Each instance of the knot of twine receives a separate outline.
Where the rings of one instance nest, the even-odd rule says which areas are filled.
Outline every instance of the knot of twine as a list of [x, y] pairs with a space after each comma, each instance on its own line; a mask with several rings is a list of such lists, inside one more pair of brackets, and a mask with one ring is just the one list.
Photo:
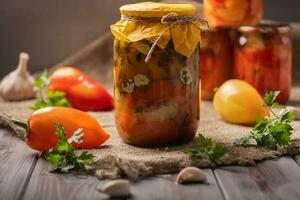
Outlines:
[[[168, 26], [161, 32], [152, 45], [146, 56], [145, 61], [147, 63], [148, 63], [152, 55], [155, 48], [162, 37], [166, 32], [170, 30], [174, 25], [179, 24], [183, 24], [190, 23], [201, 31], [201, 30], [206, 29], [208, 28], [208, 24], [206, 20], [202, 18], [200, 18], [193, 16], [180, 16], [176, 13], [172, 12], [162, 17], [149, 17], [129, 16], [121, 16], [122, 21], [123, 20], [137, 22], [159, 22], [162, 24], [164, 24]], [[199, 27], [193, 22], [196, 21], [201, 21], [203, 25]]]

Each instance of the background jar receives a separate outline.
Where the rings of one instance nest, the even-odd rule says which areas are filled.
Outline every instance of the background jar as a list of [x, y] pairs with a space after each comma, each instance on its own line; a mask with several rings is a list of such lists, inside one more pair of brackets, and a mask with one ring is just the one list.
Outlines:
[[231, 36], [231, 29], [227, 28], [211, 28], [203, 32], [202, 33], [202, 40], [200, 58], [200, 63], [201, 89], [202, 87], [201, 93], [202, 99], [207, 100], [212, 100], [215, 92], [214, 92], [216, 88], [232, 77], [233, 61], [233, 48]]
[[289, 33], [290, 31], [290, 26], [285, 24], [264, 24], [257, 26], [242, 26], [237, 29], [237, 34], [238, 36], [235, 43], [234, 58], [235, 56], [234, 75], [236, 78], [244, 80], [253, 85], [259, 92], [262, 95], [270, 91], [279, 91], [281, 92], [278, 98], [278, 103], [285, 103], [289, 100], [291, 85], [292, 61], [292, 46]]
[[264, 0], [204, 0], [204, 15], [211, 27], [212, 26], [221, 26], [223, 27], [245, 25], [255, 25], [259, 23], [262, 18], [263, 14]]

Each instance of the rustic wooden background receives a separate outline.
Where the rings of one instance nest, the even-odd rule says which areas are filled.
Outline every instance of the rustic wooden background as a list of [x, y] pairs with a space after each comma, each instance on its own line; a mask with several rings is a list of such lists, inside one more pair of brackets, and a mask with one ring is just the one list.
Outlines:
[[[31, 71], [43, 70], [46, 67], [52, 66], [81, 48], [109, 30], [109, 25], [119, 19], [119, 12], [118, 8], [123, 4], [142, 1], [143, 0], [45, 0], [41, 1], [35, 0], [0, 0], [0, 7], [0, 77], [12, 70], [17, 64], [18, 55], [20, 51], [27, 51], [31, 55], [30, 66]], [[300, 21], [300, 16], [298, 12], [300, 4], [299, 0], [265, 0], [265, 18], [282, 21]], [[173, 0], [178, 2], [179, 0]]]

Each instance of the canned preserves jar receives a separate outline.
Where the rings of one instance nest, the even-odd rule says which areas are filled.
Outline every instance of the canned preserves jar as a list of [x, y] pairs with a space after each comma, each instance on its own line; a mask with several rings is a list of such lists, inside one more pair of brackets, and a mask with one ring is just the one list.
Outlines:
[[234, 75], [236, 78], [244, 80], [253, 85], [259, 92], [262, 95], [270, 91], [279, 91], [281, 92], [277, 100], [280, 103], [285, 103], [289, 100], [291, 85], [292, 61], [292, 46], [289, 33], [290, 31], [290, 26], [285, 24], [264, 24], [257, 26], [242, 26], [237, 29], [238, 36], [235, 45], [235, 58]]
[[214, 96], [215, 89], [224, 83], [228, 79], [232, 78], [233, 62], [233, 48], [231, 36], [231, 29], [223, 28], [210, 28], [209, 30], [203, 31], [202, 36], [202, 40], [200, 58], [201, 84], [202, 92], [202, 99], [207, 100], [212, 100]]
[[208, 22], [212, 26], [229, 26], [250, 25], [255, 25], [259, 23], [262, 18], [263, 14], [264, 0], [204, 0], [204, 15]]
[[[169, 144], [175, 144], [187, 142], [193, 139], [198, 128], [200, 107], [199, 98], [199, 56], [200, 28], [203, 23], [193, 17], [196, 11], [195, 6], [188, 4], [168, 4], [147, 2], [122, 6], [120, 9], [122, 15], [122, 19], [110, 27], [115, 37], [114, 46], [114, 83], [115, 117], [116, 126], [119, 134], [126, 143], [139, 146], [157, 146]], [[178, 19], [184, 20], [178, 23]]]

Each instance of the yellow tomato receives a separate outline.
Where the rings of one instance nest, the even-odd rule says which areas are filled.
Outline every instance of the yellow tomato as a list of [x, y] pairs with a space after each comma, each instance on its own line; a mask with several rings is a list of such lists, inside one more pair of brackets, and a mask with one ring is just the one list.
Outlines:
[[213, 102], [215, 110], [217, 111], [224, 120], [230, 123], [249, 125], [253, 125], [257, 118], [267, 116], [269, 115], [269, 113], [265, 106], [265, 103], [263, 99], [260, 95], [255, 88], [246, 82], [241, 80], [232, 79], [227, 81], [222, 85], [218, 89], [214, 97]]

